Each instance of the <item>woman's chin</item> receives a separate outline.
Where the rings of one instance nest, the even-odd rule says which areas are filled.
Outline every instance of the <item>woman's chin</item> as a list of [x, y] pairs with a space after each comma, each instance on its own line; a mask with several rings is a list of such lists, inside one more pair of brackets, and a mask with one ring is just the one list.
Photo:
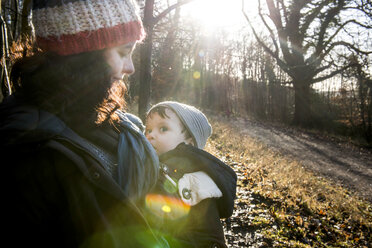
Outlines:
[[111, 83], [113, 83], [123, 81], [123, 79], [118, 77], [112, 77], [111, 79]]

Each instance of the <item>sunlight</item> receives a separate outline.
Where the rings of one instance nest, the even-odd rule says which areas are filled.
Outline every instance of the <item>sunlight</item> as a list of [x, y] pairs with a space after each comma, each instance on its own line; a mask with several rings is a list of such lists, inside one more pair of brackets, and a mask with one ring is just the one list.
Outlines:
[[[216, 29], [222, 28], [226, 30], [230, 30], [234, 31], [247, 24], [245, 20], [241, 10], [241, 0], [197, 0], [184, 6], [183, 9], [184, 15], [188, 16], [192, 18], [208, 33], [213, 33]], [[257, 0], [245, 0], [245, 9], [248, 10], [257, 9]]]

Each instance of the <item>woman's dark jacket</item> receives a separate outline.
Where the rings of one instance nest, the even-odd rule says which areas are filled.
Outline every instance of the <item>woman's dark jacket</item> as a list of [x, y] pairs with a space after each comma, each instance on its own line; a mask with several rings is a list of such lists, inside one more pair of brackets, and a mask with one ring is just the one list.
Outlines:
[[[160, 215], [153, 217], [153, 221], [163, 226], [163, 233], [166, 234], [172, 246], [172, 240], [176, 245], [178, 240], [188, 240], [192, 245], [192, 247], [226, 247], [223, 228], [220, 219], [229, 217], [232, 215], [236, 193], [236, 187], [237, 177], [235, 172], [227, 165], [217, 158], [205, 151], [186, 144], [182, 143], [173, 150], [161, 155], [159, 159], [163, 166], [167, 167], [167, 175], [176, 181], [180, 179], [184, 174], [193, 172], [202, 171], [209, 175], [220, 189], [223, 196], [219, 198], [211, 198], [205, 199], [190, 208], [188, 212], [178, 218], [174, 216]], [[153, 193], [165, 195], [181, 199], [178, 194], [178, 190], [174, 191], [170, 189], [169, 181], [162, 175]]]
[[98, 131], [92, 129], [92, 133], [99, 133], [92, 139], [98, 147], [105, 147], [105, 153], [100, 153], [89, 145], [93, 143], [83, 139], [67, 126], [57, 117], [44, 111], [17, 102], [15, 98], [11, 96], [0, 105], [0, 135], [1, 139], [0, 154], [2, 173], [2, 205], [4, 206], [2, 222], [3, 229], [2, 242], [12, 247], [131, 247], [166, 247], [161, 237], [157, 236], [149, 226], [142, 213], [134, 203], [126, 197], [123, 191], [108, 172], [106, 162], [116, 154], [116, 148], [118, 141], [118, 133], [112, 128], [105, 128]]

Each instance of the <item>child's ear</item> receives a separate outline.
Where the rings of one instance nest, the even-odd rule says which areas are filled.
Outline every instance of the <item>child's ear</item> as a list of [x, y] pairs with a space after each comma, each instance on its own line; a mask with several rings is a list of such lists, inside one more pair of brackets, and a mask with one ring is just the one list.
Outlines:
[[191, 144], [189, 145], [195, 146], [194, 142], [191, 136], [190, 138], [186, 139], [185, 142], [187, 144]]

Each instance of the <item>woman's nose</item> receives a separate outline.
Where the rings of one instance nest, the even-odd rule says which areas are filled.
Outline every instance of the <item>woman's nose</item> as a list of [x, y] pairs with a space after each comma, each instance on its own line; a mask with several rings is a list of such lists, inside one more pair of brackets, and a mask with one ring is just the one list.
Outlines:
[[123, 68], [122, 73], [128, 75], [130, 75], [134, 73], [135, 71], [135, 69], [131, 58], [126, 58], [123, 63]]

